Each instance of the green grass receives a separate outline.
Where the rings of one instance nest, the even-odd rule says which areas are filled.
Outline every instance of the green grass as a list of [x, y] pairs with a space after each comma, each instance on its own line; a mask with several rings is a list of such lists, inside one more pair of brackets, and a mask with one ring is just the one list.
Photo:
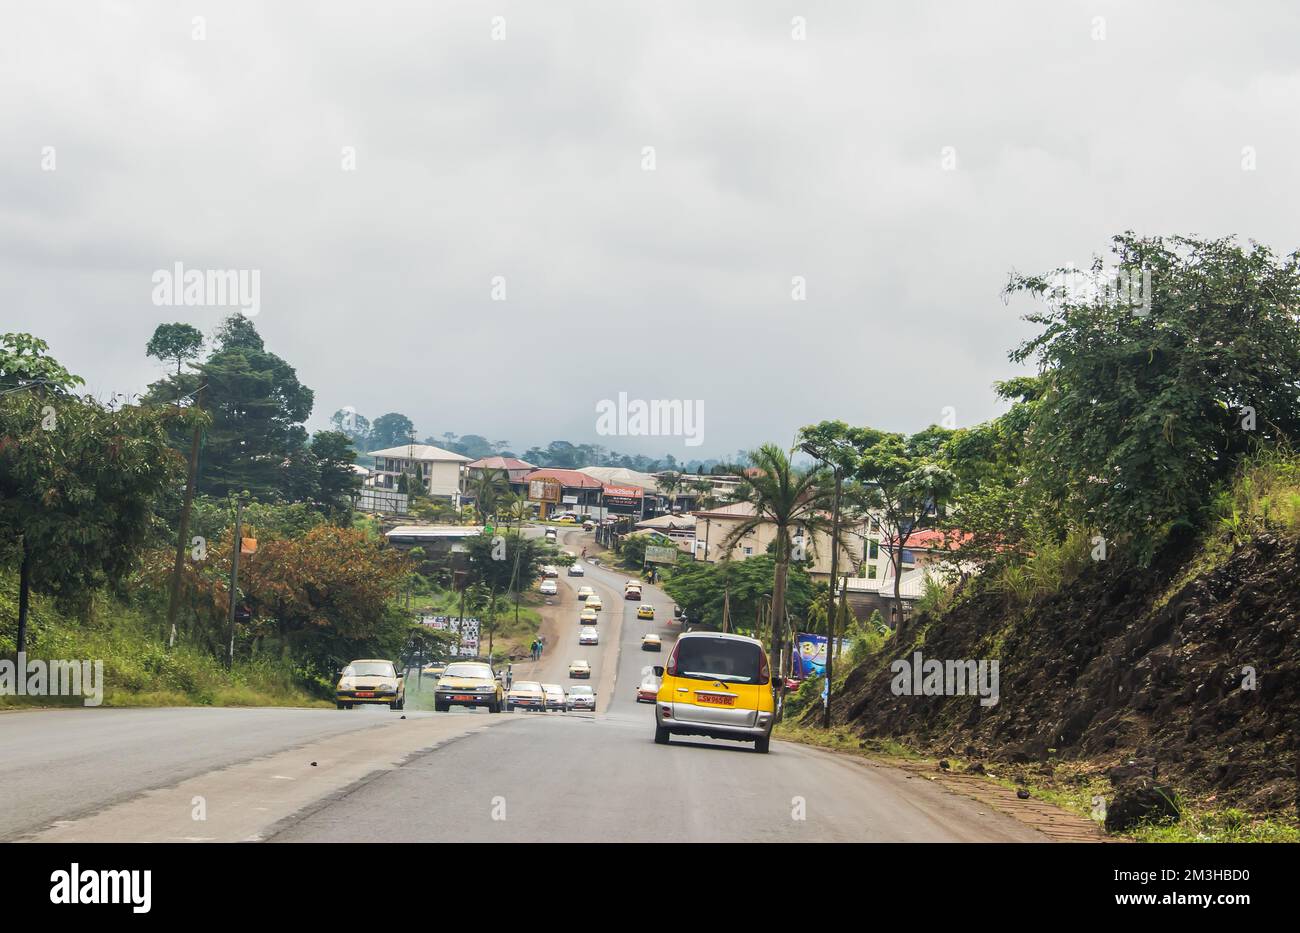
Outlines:
[[[324, 697], [326, 685], [284, 663], [263, 659], [238, 663], [228, 672], [217, 659], [202, 651], [180, 645], [169, 652], [158, 636], [158, 625], [141, 613], [101, 597], [97, 602], [94, 623], [76, 623], [64, 617], [43, 598], [33, 597], [27, 658], [103, 661], [103, 706], [124, 707], [194, 705], [227, 706], [329, 706]], [[13, 622], [16, 618], [17, 587], [12, 575], [0, 575], [0, 656], [12, 657], [15, 652]], [[83, 705], [83, 697], [52, 697], [0, 696], [0, 709]]]

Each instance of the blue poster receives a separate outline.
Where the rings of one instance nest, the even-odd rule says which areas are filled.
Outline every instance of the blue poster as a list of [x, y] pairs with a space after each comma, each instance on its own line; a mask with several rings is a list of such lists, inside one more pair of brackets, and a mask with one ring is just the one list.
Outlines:
[[827, 643], [827, 636], [803, 633], [799, 633], [796, 637], [796, 676], [801, 679], [809, 677], [815, 677], [824, 676], [826, 663]]

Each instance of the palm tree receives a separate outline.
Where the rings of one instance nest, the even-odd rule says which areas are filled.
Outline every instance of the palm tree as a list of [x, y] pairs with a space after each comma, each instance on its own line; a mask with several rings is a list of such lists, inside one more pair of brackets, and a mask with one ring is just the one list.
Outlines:
[[475, 507], [485, 525], [495, 513], [501, 500], [510, 490], [503, 471], [498, 469], [486, 468], [478, 471], [471, 484]]
[[667, 471], [658, 475], [657, 484], [660, 491], [670, 497], [670, 512], [676, 512], [677, 496], [684, 486], [683, 475], [675, 471]]
[[781, 665], [782, 644], [784, 632], [787, 582], [795, 532], [799, 532], [811, 543], [816, 532], [827, 526], [824, 514], [829, 507], [832, 493], [826, 482], [826, 471], [820, 467], [805, 470], [792, 466], [789, 455], [775, 444], [766, 444], [749, 454], [749, 459], [757, 469], [738, 489], [736, 499], [751, 505], [755, 513], [740, 522], [722, 541], [724, 560], [730, 559], [732, 550], [742, 538], [763, 526], [772, 526], [776, 532], [773, 550], [775, 565], [772, 595], [772, 629], [770, 651], [770, 668], [774, 677], [780, 676], [780, 689], [783, 695], [785, 679]]

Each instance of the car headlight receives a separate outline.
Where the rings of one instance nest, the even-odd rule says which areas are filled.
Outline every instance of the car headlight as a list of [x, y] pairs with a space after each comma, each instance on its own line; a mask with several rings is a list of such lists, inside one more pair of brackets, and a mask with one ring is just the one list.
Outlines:
[[337, 689], [351, 689], [352, 683], [350, 679], [343, 679], [338, 682]]
[[396, 684], [381, 684], [377, 689], [384, 691], [396, 690]]

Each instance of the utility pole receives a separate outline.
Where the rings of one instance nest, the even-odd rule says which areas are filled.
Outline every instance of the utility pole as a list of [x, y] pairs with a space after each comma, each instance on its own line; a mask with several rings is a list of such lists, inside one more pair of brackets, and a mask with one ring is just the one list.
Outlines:
[[830, 729], [830, 713], [833, 654], [837, 613], [836, 594], [838, 582], [839, 532], [840, 506], [842, 483], [842, 470], [837, 464], [833, 468], [835, 481], [832, 514], [830, 584], [828, 601], [827, 622], [828, 639], [825, 669], [826, 683], [826, 701], [823, 712], [823, 728]]
[[233, 551], [228, 612], [229, 638], [229, 651], [227, 661], [227, 670], [233, 669], [233, 663], [236, 628], [236, 603], [238, 587], [238, 576], [240, 555], [242, 548], [242, 517], [245, 501], [242, 497], [237, 500], [237, 512], [234, 530]]
[[196, 484], [198, 458], [201, 440], [201, 423], [196, 415], [202, 411], [204, 392], [207, 386], [205, 384], [199, 388], [192, 416], [195, 420], [188, 469], [186, 490], [180, 520], [167, 616], [168, 638], [168, 649], [174, 647], [176, 636], [176, 619], [178, 614], [185, 555], [188, 542], [189, 521]]

